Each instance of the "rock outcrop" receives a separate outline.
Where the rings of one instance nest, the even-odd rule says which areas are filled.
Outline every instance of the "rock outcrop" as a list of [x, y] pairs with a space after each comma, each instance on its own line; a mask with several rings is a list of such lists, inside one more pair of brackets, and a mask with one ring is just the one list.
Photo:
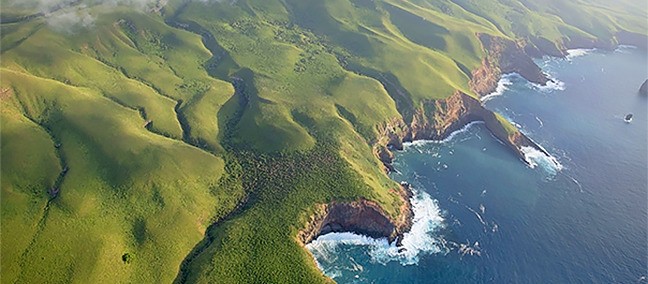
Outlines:
[[304, 229], [299, 232], [297, 238], [303, 245], [307, 244], [321, 235], [334, 232], [351, 232], [376, 238], [386, 238], [391, 242], [396, 241], [399, 245], [404, 233], [410, 230], [412, 224], [413, 214], [410, 199], [412, 195], [408, 185], [402, 185], [400, 189], [400, 194], [403, 202], [400, 209], [400, 213], [397, 218], [393, 218], [388, 214], [375, 202], [364, 199], [351, 202], [332, 202], [328, 204], [321, 205], [317, 210], [316, 214], [312, 216]]
[[644, 81], [639, 90], [639, 94], [643, 96], [648, 96], [648, 79]]

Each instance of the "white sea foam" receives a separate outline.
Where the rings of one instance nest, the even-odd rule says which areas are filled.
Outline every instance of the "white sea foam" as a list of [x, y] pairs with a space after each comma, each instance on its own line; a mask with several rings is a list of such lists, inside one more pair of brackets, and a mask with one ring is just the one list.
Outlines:
[[594, 49], [569, 49], [568, 51], [567, 49], [567, 54], [566, 58], [567, 60], [571, 60], [577, 57], [579, 57], [587, 55], [596, 50]]
[[637, 47], [632, 45], [620, 45], [613, 51], [618, 53], [622, 53], [626, 54], [632, 52], [629, 50], [637, 49]]
[[550, 80], [544, 85], [542, 85], [534, 83], [529, 82], [529, 85], [533, 88], [541, 92], [546, 93], [550, 93], [556, 91], [560, 91], [565, 90], [565, 83], [561, 81], [549, 74], [546, 74], [549, 76], [547, 76]]
[[368, 247], [369, 254], [372, 260], [383, 264], [392, 261], [398, 261], [404, 265], [408, 265], [417, 264], [421, 254], [428, 254], [441, 252], [445, 250], [443, 243], [440, 239], [435, 238], [434, 232], [444, 226], [444, 219], [438, 205], [437, 201], [433, 199], [427, 193], [413, 189], [414, 195], [411, 200], [414, 214], [412, 227], [410, 231], [404, 234], [402, 241], [402, 246], [397, 247], [395, 243], [389, 243], [386, 238], [375, 239], [370, 237], [347, 232], [343, 233], [330, 233], [319, 237], [306, 246], [315, 256], [328, 262], [335, 260], [337, 251], [340, 245], [345, 245], [364, 246]]
[[481, 102], [485, 102], [495, 97], [503, 95], [505, 91], [506, 91], [510, 88], [507, 88], [513, 84], [511, 78], [515, 76], [520, 76], [515, 73], [511, 73], [509, 74], [504, 74], [500, 79], [497, 84], [496, 90], [493, 92], [481, 98]]
[[568, 176], [579, 188], [579, 190], [582, 194], [583, 191], [583, 188], [580, 182], [576, 179], [574, 177]]
[[476, 216], [482, 225], [487, 226], [487, 225], [483, 218], [478, 212], [471, 208], [467, 206], [466, 207], [467, 209], [476, 215]]
[[538, 166], [550, 174], [554, 175], [563, 169], [562, 165], [554, 156], [548, 155], [534, 147], [526, 146], [519, 148], [523, 154], [525, 159], [531, 168], [534, 168]]
[[416, 140], [411, 142], [407, 142], [403, 143], [403, 147], [405, 148], [422, 146], [428, 144], [441, 144], [449, 142], [455, 138], [458, 134], [466, 132], [474, 125], [482, 123], [485, 123], [482, 121], [474, 121], [467, 124], [463, 127], [460, 129], [453, 132], [444, 139], [442, 140]]

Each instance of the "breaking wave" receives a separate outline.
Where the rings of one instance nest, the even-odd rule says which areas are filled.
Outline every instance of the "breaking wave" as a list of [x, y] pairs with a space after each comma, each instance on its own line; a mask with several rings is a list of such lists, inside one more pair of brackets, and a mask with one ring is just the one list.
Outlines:
[[540, 167], [548, 173], [552, 175], [556, 174], [563, 169], [563, 165], [554, 157], [550, 155], [545, 154], [544, 152], [537, 149], [533, 147], [528, 146], [524, 146], [520, 148], [520, 149], [523, 154], [526, 161], [529, 165], [529, 167], [533, 168]]
[[596, 50], [594, 49], [569, 49], [568, 51], [567, 49], [567, 54], [566, 58], [567, 60], [571, 60], [575, 58], [587, 55]]
[[495, 97], [503, 95], [505, 91], [506, 91], [510, 88], [507, 88], [513, 84], [511, 78], [518, 75], [514, 73], [509, 73], [511, 74], [506, 74], [502, 75], [501, 79], [498, 81], [497, 86], [495, 91], [481, 98], [481, 102], [485, 102]]
[[637, 49], [637, 47], [632, 45], [620, 45], [613, 51], [617, 53], [629, 54], [633, 49]]
[[529, 82], [530, 86], [535, 89], [541, 92], [546, 93], [550, 93], [556, 91], [561, 91], [565, 90], [565, 83], [553, 77], [552, 75], [548, 74], [547, 78], [551, 79], [544, 85], [542, 85], [534, 83]]
[[416, 140], [411, 142], [407, 142], [403, 143], [403, 147], [405, 148], [414, 146], [415, 147], [422, 146], [424, 145], [433, 143], [434, 144], [441, 144], [449, 142], [452, 140], [459, 134], [467, 132], [471, 127], [477, 124], [484, 123], [483, 121], [472, 121], [464, 126], [460, 129], [452, 132], [445, 138], [441, 140]]
[[393, 261], [398, 261], [403, 265], [412, 265], [418, 263], [420, 255], [447, 252], [447, 250], [444, 245], [445, 241], [435, 236], [433, 233], [444, 226], [444, 219], [438, 205], [437, 201], [433, 199], [425, 192], [413, 189], [414, 195], [411, 200], [414, 214], [413, 223], [411, 230], [403, 235], [402, 246], [396, 246], [395, 242], [389, 243], [386, 238], [376, 239], [369, 237], [348, 232], [338, 233], [330, 233], [319, 237], [306, 246], [316, 258], [327, 262], [331, 262], [337, 258], [337, 253], [342, 245], [361, 246], [368, 247], [368, 252], [372, 261], [384, 264]]

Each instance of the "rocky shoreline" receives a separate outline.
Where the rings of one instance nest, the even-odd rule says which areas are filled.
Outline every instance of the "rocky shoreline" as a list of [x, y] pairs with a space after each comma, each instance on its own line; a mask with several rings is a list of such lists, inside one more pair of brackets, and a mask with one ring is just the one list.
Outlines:
[[309, 220], [306, 227], [298, 233], [297, 239], [302, 245], [306, 245], [319, 236], [335, 232], [351, 232], [375, 238], [387, 238], [390, 243], [396, 241], [396, 245], [400, 245], [404, 233], [409, 231], [412, 225], [413, 215], [412, 206], [410, 200], [412, 196], [412, 191], [406, 183], [400, 186], [399, 194], [402, 200], [402, 204], [400, 208], [400, 213], [397, 218], [393, 218], [383, 210], [378, 203], [364, 199], [350, 202], [339, 202], [335, 201], [328, 204], [323, 204], [318, 207], [315, 214]]
[[[456, 90], [449, 98], [425, 101], [414, 110], [412, 117], [396, 118], [378, 127], [379, 135], [373, 146], [374, 153], [383, 164], [386, 172], [393, 171], [392, 161], [394, 157], [392, 150], [403, 150], [403, 142], [411, 142], [417, 140], [442, 140], [471, 122], [482, 121], [493, 136], [509, 147], [520, 159], [526, 162], [522, 147], [531, 147], [549, 156], [545, 150], [512, 126], [484, 107], [479, 99]], [[496, 90], [497, 84], [503, 74], [516, 73], [530, 82], [544, 86], [551, 80], [532, 59], [545, 56], [566, 57], [568, 49], [579, 48], [613, 50], [622, 44], [633, 45], [648, 50], [648, 38], [644, 35], [621, 31], [608, 40], [580, 37], [565, 38], [558, 43], [542, 38], [530, 38], [513, 41], [505, 38], [482, 34], [477, 35], [486, 53], [481, 66], [473, 71], [469, 85], [473, 92], [480, 97], [486, 96]], [[320, 205], [303, 230], [299, 231], [297, 238], [302, 245], [307, 244], [321, 235], [333, 232], [352, 232], [376, 238], [385, 238], [399, 245], [405, 232], [412, 227], [413, 213], [410, 200], [412, 193], [408, 185], [402, 185], [399, 192], [403, 202], [397, 219], [392, 218], [375, 202], [364, 199], [351, 202], [334, 202]]]

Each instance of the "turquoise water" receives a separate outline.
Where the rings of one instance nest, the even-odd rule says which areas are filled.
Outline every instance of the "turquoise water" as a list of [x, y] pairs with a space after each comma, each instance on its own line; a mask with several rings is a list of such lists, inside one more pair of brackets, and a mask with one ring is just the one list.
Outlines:
[[[537, 63], [558, 82], [542, 89], [513, 74], [501, 79], [499, 91], [484, 102], [487, 107], [500, 113], [515, 123], [531, 138], [549, 151], [553, 157], [528, 157], [533, 167], [529, 167], [489, 134], [482, 124], [474, 123], [444, 142], [415, 142], [396, 154], [394, 180], [411, 182], [416, 192], [414, 200], [415, 226], [404, 242], [406, 251], [401, 251], [386, 242], [348, 233], [324, 235], [308, 246], [324, 273], [340, 283], [646, 283], [648, 260], [648, 164], [648, 99], [638, 96], [637, 89], [648, 76], [646, 53], [626, 46], [614, 52], [590, 51], [574, 51], [569, 59], [543, 59]], [[628, 124], [622, 120], [626, 113], [634, 113], [634, 120]]]

